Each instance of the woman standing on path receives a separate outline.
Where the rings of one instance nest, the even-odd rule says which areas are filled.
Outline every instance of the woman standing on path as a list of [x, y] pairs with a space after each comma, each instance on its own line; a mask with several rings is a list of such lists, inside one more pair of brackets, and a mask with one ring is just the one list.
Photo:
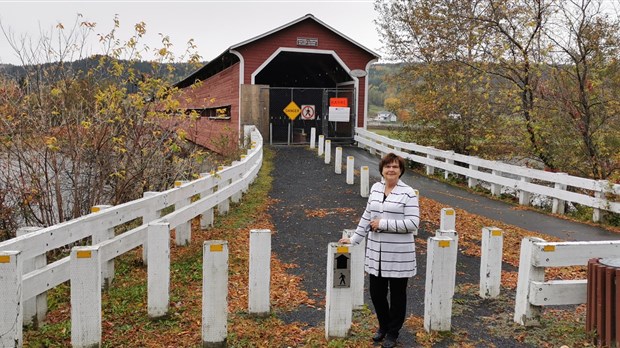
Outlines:
[[[419, 209], [418, 196], [412, 188], [400, 180], [405, 170], [405, 160], [391, 152], [381, 159], [379, 167], [383, 179], [372, 186], [366, 208], [354, 234], [350, 239], [346, 238], [340, 239], [340, 243], [349, 243], [357, 245], [368, 235], [365, 263], [365, 272], [369, 274], [369, 290], [379, 323], [379, 327], [372, 339], [376, 342], [383, 341], [382, 348], [394, 348], [406, 315], [406, 292], [408, 279], [416, 274], [416, 259], [414, 239], [419, 225]], [[388, 288], [390, 297], [388, 302]]]

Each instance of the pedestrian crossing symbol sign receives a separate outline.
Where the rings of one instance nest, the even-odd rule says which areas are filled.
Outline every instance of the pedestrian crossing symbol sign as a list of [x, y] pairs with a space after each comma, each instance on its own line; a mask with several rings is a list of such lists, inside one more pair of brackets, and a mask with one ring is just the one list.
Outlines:
[[350, 265], [350, 261], [351, 257], [350, 253], [334, 253], [334, 269], [333, 288], [349, 288], [351, 283], [350, 278], [351, 274]]

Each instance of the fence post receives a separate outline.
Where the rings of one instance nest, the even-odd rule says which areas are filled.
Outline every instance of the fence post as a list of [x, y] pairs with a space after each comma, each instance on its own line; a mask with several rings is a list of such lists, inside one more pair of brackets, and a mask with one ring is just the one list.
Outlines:
[[93, 246], [79, 247], [75, 247], [71, 250], [70, 261], [70, 284], [71, 288], [70, 292], [71, 302], [71, 341], [73, 347], [99, 347], [101, 344], [102, 326], [101, 311], [101, 288], [102, 284], [100, 254], [98, 245]]
[[[227, 198], [218, 204], [218, 214], [220, 215], [224, 215], [228, 213], [230, 205], [229, 202], [230, 198]], [[230, 180], [223, 180], [219, 177], [217, 180], [217, 189], [218, 191], [224, 188], [229, 185]], [[225, 168], [222, 166], [218, 166], [218, 173], [222, 172]]]
[[[502, 186], [499, 184], [491, 183], [491, 194], [494, 196], [498, 196], [501, 194], [501, 190]], [[501, 176], [501, 172], [497, 170], [492, 170], [492, 175], [495, 176]]]
[[310, 148], [313, 149], [315, 148], [316, 136], [316, 128], [314, 127], [311, 128], [310, 139]]
[[[468, 187], [471, 188], [475, 188], [478, 184], [478, 180], [472, 177], [468, 177]], [[476, 165], [469, 164], [469, 169], [475, 171], [479, 170], [478, 169], [478, 166]], [[478, 158], [476, 157], [471, 157], [476, 159]]]
[[[350, 246], [351, 250], [351, 287], [352, 309], [362, 309], [364, 305], [364, 269], [365, 259], [366, 237], [358, 245]], [[345, 229], [342, 234], [342, 238], [351, 238], [355, 232], [355, 229]]]
[[534, 267], [532, 264], [532, 250], [535, 242], [544, 242], [544, 240], [536, 237], [527, 237], [522, 239], [520, 251], [519, 271], [518, 276], [515, 300], [515, 304], [514, 321], [519, 324], [529, 326], [539, 324], [541, 306], [531, 305], [529, 299], [529, 288], [532, 281], [544, 282], [544, 268], [540, 267]]
[[158, 318], [166, 315], [168, 311], [169, 303], [170, 273], [170, 225], [167, 223], [149, 223], [147, 231], [147, 235], [149, 247], [148, 256], [147, 281], [147, 306], [148, 316], [152, 318]]
[[346, 183], [350, 185], [354, 185], [354, 157], [352, 156], [347, 156], [347, 162], [346, 179]]
[[323, 155], [324, 153], [324, 135], [319, 135], [318, 140], [318, 155], [319, 157]]
[[[101, 265], [102, 275], [102, 287], [105, 289], [109, 287], [114, 277], [115, 272], [114, 263], [114, 258], [105, 263]], [[94, 245], [113, 238], [115, 237], [115, 231], [114, 227], [103, 230], [98, 230], [92, 234], [92, 244]], [[112, 207], [112, 205], [96, 205], [91, 208], [91, 213], [96, 213], [101, 211]]]
[[494, 298], [500, 295], [503, 246], [503, 231], [496, 227], [483, 227], [482, 232], [481, 261], [480, 270], [480, 288], [479, 295], [483, 298]]
[[604, 212], [599, 208], [604, 205], [606, 192], [609, 186], [609, 182], [606, 180], [597, 180], [597, 191], [595, 191], [594, 195], [597, 200], [597, 204], [599, 207], [594, 207], [592, 221], [595, 222], [599, 222], [602, 220]]
[[[214, 211], [212, 207], [201, 214], [200, 221], [200, 225], [202, 229], [206, 229], [213, 226], [214, 220]], [[200, 173], [201, 177], [211, 176], [212, 183], [212, 187], [200, 193], [200, 197], [203, 198], [213, 193], [214, 192], [215, 178], [214, 179], [215, 172], [211, 171], [210, 173]]]
[[270, 311], [270, 284], [271, 238], [271, 231], [268, 229], [252, 229], [250, 233], [249, 260], [249, 280], [248, 309], [249, 313], [258, 316], [263, 317], [269, 315]]
[[[246, 193], [249, 189], [249, 185], [248, 180], [245, 180], [243, 185], [242, 186], [242, 195]], [[248, 163], [246, 163], [244, 167], [244, 171], [240, 176], [240, 180], [244, 180], [243, 177], [248, 169], [248, 167], [250, 167]], [[245, 160], [247, 156], [245, 155], [241, 155], [240, 157], [243, 162]]]
[[[241, 201], [242, 195], [242, 190], [240, 190], [236, 192], [231, 196], [231, 201], [234, 203], [238, 203]], [[236, 180], [232, 180], [231, 178], [231, 184], [241, 179], [244, 174], [242, 170], [241, 173], [237, 178]], [[231, 166], [235, 166], [235, 165], [239, 164], [239, 161], [233, 161], [231, 164]]]
[[205, 241], [203, 245], [203, 280], [202, 284], [203, 288], [202, 297], [202, 333], [203, 347], [215, 348], [216, 347], [226, 347], [228, 302], [227, 303], [228, 287], [228, 245], [226, 241], [220, 240], [215, 240], [211, 241]]
[[427, 241], [427, 258], [425, 290], [424, 319], [424, 327], [427, 332], [434, 331], [449, 331], [451, 327], [452, 303], [454, 292], [456, 268], [456, 244], [450, 237], [430, 237]]
[[21, 252], [19, 251], [0, 251], [0, 289], [2, 289], [2, 294], [0, 297], [0, 347], [22, 347], [23, 342], [23, 338], [22, 279], [23, 270]]
[[[447, 180], [448, 180], [451, 173], [447, 170], [444, 170], [444, 179]], [[454, 164], [454, 160], [446, 157], [445, 160], [446, 163], [449, 164]], [[447, 151], [447, 153], [451, 156], [455, 155], [454, 154], [454, 151]]]
[[[428, 165], [426, 165], [426, 175], [430, 176], [434, 175], [434, 170], [436, 169], [432, 166]], [[435, 158], [435, 156], [428, 154], [425, 156], [429, 159], [434, 160]], [[430, 148], [432, 148], [431, 146]]]
[[335, 154], [335, 173], [337, 174], [341, 174], [342, 172], [342, 147], [336, 147]]
[[[157, 210], [153, 211], [148, 209], [142, 217], [142, 224], [147, 225], [154, 220], [158, 219], [161, 215], [161, 210]], [[143, 264], [148, 265], [148, 238], [145, 238], [144, 243], [143, 241], [142, 256]], [[143, 193], [143, 197], [149, 197], [154, 196], [160, 193], [155, 191], [147, 191]]]
[[324, 160], [325, 164], [329, 164], [331, 161], [331, 140], [325, 140], [325, 156]]
[[368, 197], [369, 195], [370, 188], [369, 183], [369, 167], [367, 166], [361, 166], [360, 171], [360, 193], [361, 197]]
[[[530, 192], [528, 192], [524, 190], [519, 190], [519, 203], [520, 205], [529, 206], [530, 202]], [[520, 181], [527, 183], [528, 183], [532, 180], [531, 179], [526, 177], [521, 177]]]
[[[188, 246], [191, 242], [191, 221], [187, 221], [175, 226], [175, 244], [179, 246]], [[178, 210], [191, 204], [191, 200], [189, 196], [188, 198], [184, 198], [179, 201], [175, 203], [175, 210]], [[180, 181], [175, 181], [174, 185], [177, 189], [188, 183], [188, 181], [182, 180], [184, 181], [178, 180]]]
[[[24, 325], [33, 324], [36, 328], [45, 319], [47, 308], [47, 292], [43, 292], [30, 299], [23, 299], [23, 321]], [[44, 253], [29, 259], [22, 259], [22, 269], [23, 275], [46, 266], [47, 262], [46, 254]], [[20, 236], [35, 232], [41, 229], [41, 227], [22, 227], [17, 229], [16, 236]]]
[[[552, 203], [552, 213], [557, 214], [564, 214], [565, 212], [565, 201], [557, 198], [553, 198]], [[560, 182], [559, 181], [565, 178], [562, 178], [568, 175], [567, 173], [555, 173], [557, 174], [555, 175], [559, 177], [557, 180], [554, 185], [554, 189], [561, 190], [563, 191], [566, 190], [567, 185]]]
[[351, 276], [351, 260], [350, 247], [336, 243], [328, 243], [327, 264], [326, 293], [325, 326], [325, 336], [327, 340], [334, 338], [342, 338], [347, 336], [351, 327], [352, 317]]

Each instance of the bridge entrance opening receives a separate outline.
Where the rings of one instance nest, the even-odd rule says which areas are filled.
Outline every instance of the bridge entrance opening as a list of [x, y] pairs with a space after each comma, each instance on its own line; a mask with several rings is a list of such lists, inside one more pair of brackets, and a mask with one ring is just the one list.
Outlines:
[[[355, 91], [353, 78], [331, 54], [323, 54], [299, 52], [281, 52], [256, 74], [254, 83], [258, 85], [268, 85], [261, 89], [261, 95], [268, 94], [269, 106], [265, 108], [269, 116], [269, 141], [273, 144], [300, 144], [309, 142], [311, 129], [315, 127], [317, 136], [321, 134], [332, 141], [349, 142], [353, 140], [356, 115], [356, 108]], [[330, 111], [330, 106], [334, 106], [332, 98], [338, 98], [339, 109]]]

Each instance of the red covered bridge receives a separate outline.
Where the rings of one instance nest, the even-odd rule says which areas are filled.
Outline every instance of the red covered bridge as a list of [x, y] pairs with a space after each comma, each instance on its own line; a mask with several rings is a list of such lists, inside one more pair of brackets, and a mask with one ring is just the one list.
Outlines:
[[188, 131], [191, 140], [216, 152], [225, 152], [222, 144], [228, 142], [227, 147], [236, 146], [243, 125], [252, 124], [257, 126], [265, 139], [273, 143], [296, 143], [309, 141], [309, 128], [314, 127], [328, 139], [347, 141], [352, 140], [355, 127], [365, 127], [366, 121], [368, 83], [366, 76], [370, 65], [379, 58], [377, 54], [309, 14], [291, 22], [231, 47], [207, 64], [176, 84], [185, 95], [182, 107], [195, 111], [201, 116]]

